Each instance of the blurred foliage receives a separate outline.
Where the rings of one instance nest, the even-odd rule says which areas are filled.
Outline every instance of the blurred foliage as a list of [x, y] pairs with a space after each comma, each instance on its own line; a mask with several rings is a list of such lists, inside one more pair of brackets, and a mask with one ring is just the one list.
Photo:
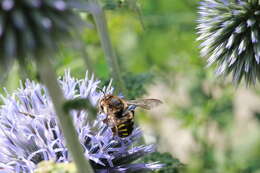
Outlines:
[[141, 160], [146, 163], [147, 162], [156, 162], [158, 161], [164, 164], [165, 164], [163, 168], [157, 171], [154, 172], [159, 173], [179, 173], [181, 169], [184, 165], [177, 159], [172, 157], [173, 156], [169, 153], [163, 153], [155, 152], [151, 154], [147, 156], [146, 156]]
[[254, 114], [256, 119], [260, 122], [260, 112], [255, 112]]
[[[225, 90], [216, 87], [216, 83], [211, 83], [209, 82], [205, 84], [204, 82], [207, 77], [205, 73], [200, 73], [202, 74], [197, 74], [196, 78], [192, 80], [192, 84], [187, 90], [190, 97], [190, 102], [188, 106], [176, 106], [174, 110], [177, 117], [178, 117], [183, 121], [185, 125], [189, 125], [199, 127], [210, 121], [215, 121], [220, 129], [221, 129], [229, 126], [233, 119], [233, 109], [232, 90], [226, 86], [221, 86], [226, 88]], [[221, 90], [220, 93], [215, 92], [218, 90]]]
[[127, 91], [128, 91], [127, 95], [127, 99], [135, 99], [142, 96], [142, 95], [146, 94], [146, 89], [145, 91], [144, 85], [147, 84], [151, 83], [153, 78], [152, 74], [147, 73], [137, 74], [139, 75], [134, 75], [134, 74], [129, 72], [124, 75], [123, 74], [123, 79], [125, 83]]

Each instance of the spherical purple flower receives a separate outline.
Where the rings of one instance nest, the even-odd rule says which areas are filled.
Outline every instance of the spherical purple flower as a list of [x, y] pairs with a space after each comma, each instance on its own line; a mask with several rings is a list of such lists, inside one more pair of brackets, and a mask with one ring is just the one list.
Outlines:
[[231, 73], [233, 77], [233, 82], [237, 84], [243, 79], [245, 80], [247, 84], [255, 84], [257, 80], [260, 81], [260, 36], [259, 38], [260, 23], [259, 19], [260, 15], [260, 4], [258, 0], [238, 0], [234, 1], [228, 0], [202, 0], [199, 9], [199, 21], [198, 30], [199, 36], [198, 40], [202, 40], [201, 47], [201, 56], [208, 58], [208, 65], [215, 64], [217, 65], [216, 73], [219, 75], [227, 75]]
[[[24, 86], [21, 82], [21, 87], [12, 94], [6, 92], [5, 96], [1, 95], [3, 104], [0, 110], [0, 172], [32, 173], [38, 163], [42, 161], [53, 160], [57, 162], [71, 162], [72, 158], [66, 146], [65, 141], [58, 122], [56, 118], [52, 103], [45, 87], [40, 84], [27, 80]], [[84, 154], [89, 160], [95, 172], [109, 173], [110, 172], [137, 172], [145, 170], [151, 170], [160, 168], [163, 164], [155, 163], [130, 163], [146, 154], [153, 152], [155, 149], [153, 145], [143, 146], [136, 146], [132, 144], [141, 136], [140, 129], [136, 128], [132, 134], [126, 138], [121, 138], [113, 136], [111, 129], [98, 118], [93, 122], [88, 122], [88, 110], [71, 110], [70, 112], [81, 143], [84, 150]], [[63, 77], [58, 80], [66, 98], [66, 99], [83, 98], [88, 99], [93, 106], [96, 106], [98, 101], [102, 94], [96, 90], [99, 83], [93, 76], [89, 79], [87, 74], [85, 79], [76, 79], [71, 76], [68, 70]], [[113, 89], [110, 85], [103, 89], [108, 93], [112, 93]]]

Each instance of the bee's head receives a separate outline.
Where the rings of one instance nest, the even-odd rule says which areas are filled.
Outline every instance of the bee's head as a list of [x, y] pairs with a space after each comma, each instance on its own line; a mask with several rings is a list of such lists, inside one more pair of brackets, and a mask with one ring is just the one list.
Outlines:
[[118, 97], [114, 96], [109, 99], [109, 104], [111, 108], [113, 107], [117, 109], [123, 108], [124, 107], [124, 103], [123, 103], [122, 99], [121, 99]]
[[124, 109], [125, 105], [123, 101], [123, 100], [116, 96], [111, 95], [109, 94], [110, 95], [105, 95], [104, 97], [100, 99], [99, 106], [100, 111], [106, 114], [108, 114], [115, 113]]
[[111, 94], [106, 94], [102, 89], [98, 88], [103, 94], [104, 95], [100, 98], [99, 103], [99, 110], [103, 113], [107, 114], [111, 114], [111, 113], [113, 114], [123, 110], [126, 106], [126, 102], [125, 104], [124, 101], [119, 97], [115, 96]]

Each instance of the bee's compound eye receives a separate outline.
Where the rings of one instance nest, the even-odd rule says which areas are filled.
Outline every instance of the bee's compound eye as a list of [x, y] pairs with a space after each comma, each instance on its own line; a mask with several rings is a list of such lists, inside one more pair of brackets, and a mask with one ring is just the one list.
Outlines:
[[104, 110], [104, 108], [102, 104], [100, 107], [100, 108], [103, 112]]

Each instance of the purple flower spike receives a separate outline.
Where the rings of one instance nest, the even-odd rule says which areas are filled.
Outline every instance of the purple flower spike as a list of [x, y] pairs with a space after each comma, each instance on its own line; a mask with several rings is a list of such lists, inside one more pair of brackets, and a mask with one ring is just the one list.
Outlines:
[[[71, 162], [72, 158], [67, 149], [64, 138], [55, 115], [52, 103], [45, 87], [40, 84], [28, 80], [22, 85], [12, 94], [0, 95], [3, 103], [0, 110], [0, 172], [10, 173], [13, 172], [33, 173], [39, 162], [44, 161], [53, 160], [59, 163], [64, 162]], [[141, 132], [139, 128], [135, 128], [131, 136], [124, 138], [114, 137], [111, 129], [98, 118], [94, 122], [89, 122], [87, 118], [88, 116], [88, 111], [76, 110], [72, 110], [71, 115], [84, 151], [85, 156], [89, 159], [94, 170], [99, 173], [136, 172], [153, 170], [161, 168], [163, 165], [159, 163], [138, 163], [130, 164], [135, 160], [156, 150], [153, 145], [143, 146], [133, 146], [134, 142], [138, 140], [141, 136]], [[92, 105], [96, 107], [99, 99], [103, 95], [96, 89], [100, 81], [95, 80], [93, 76], [89, 79], [87, 73], [85, 79], [76, 79], [71, 76], [68, 70], [63, 77], [58, 80], [64, 93], [65, 99], [83, 98], [88, 99]], [[108, 93], [112, 93], [114, 89], [110, 85], [103, 89]], [[97, 117], [101, 117], [103, 115], [97, 115]]]

